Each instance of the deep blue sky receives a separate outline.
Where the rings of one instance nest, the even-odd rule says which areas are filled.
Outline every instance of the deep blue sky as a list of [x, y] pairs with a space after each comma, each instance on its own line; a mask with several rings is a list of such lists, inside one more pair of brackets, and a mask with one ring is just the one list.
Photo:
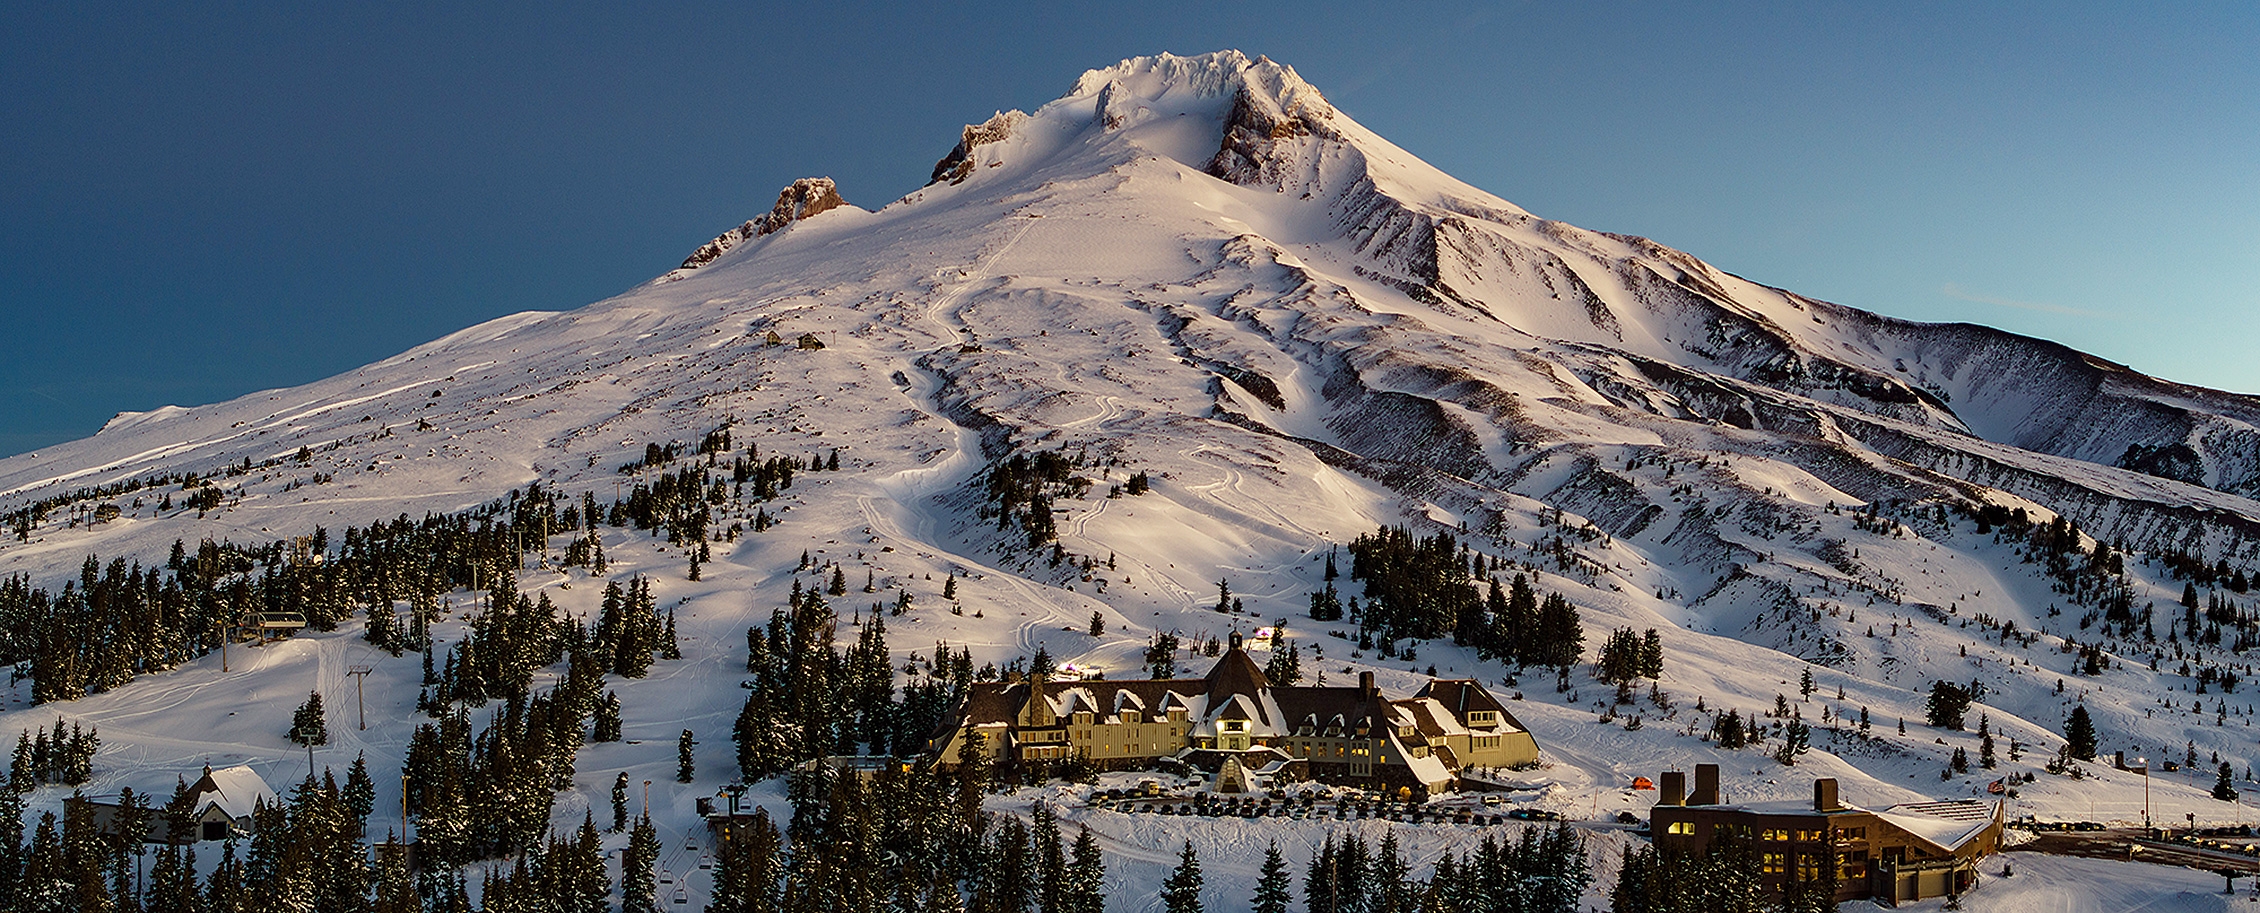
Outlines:
[[1342, 109], [1418, 156], [1548, 218], [1660, 239], [1755, 280], [1898, 316], [1981, 322], [2055, 339], [2175, 380], [2260, 392], [2260, 292], [2260, 6], [2249, 3], [2102, 4], [1678, 4], [1262, 4], [1210, 2], [1060, 10], [1057, 3], [889, 4], [858, 13], [783, 4], [422, 5], [8, 4], [0, 17], [0, 455], [92, 433], [115, 411], [201, 403], [324, 377], [510, 311], [576, 308], [667, 270], [704, 239], [763, 210], [793, 177], [833, 175], [850, 201], [874, 208], [916, 187], [969, 120], [1055, 98], [1081, 71], [1136, 54], [1239, 48], [1292, 64]]

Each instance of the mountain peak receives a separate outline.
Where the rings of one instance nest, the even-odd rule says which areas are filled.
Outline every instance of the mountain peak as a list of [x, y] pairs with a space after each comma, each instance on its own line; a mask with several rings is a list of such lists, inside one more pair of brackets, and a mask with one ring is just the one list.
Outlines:
[[1196, 98], [1226, 98], [1246, 88], [1283, 107], [1293, 104], [1324, 106], [1324, 99], [1290, 67], [1261, 56], [1251, 58], [1238, 50], [1225, 50], [1191, 56], [1164, 54], [1129, 58], [1109, 67], [1090, 70], [1083, 74], [1066, 98], [1090, 97], [1112, 89], [1125, 97], [1151, 101], [1174, 95]]

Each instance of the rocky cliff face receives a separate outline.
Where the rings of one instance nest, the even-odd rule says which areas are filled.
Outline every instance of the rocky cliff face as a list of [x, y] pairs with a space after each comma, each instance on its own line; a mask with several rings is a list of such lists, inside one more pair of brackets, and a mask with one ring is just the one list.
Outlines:
[[696, 269], [712, 262], [744, 242], [782, 230], [796, 222], [847, 204], [839, 194], [832, 179], [827, 176], [797, 179], [780, 192], [778, 200], [770, 212], [730, 230], [701, 246], [681, 264], [680, 270]]

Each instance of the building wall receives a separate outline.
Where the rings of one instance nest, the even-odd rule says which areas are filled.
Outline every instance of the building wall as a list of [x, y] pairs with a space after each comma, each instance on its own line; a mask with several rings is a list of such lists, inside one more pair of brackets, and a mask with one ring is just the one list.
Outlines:
[[[1467, 735], [1447, 735], [1443, 740], [1463, 767], [1509, 767], [1536, 762], [1539, 758], [1538, 747], [1533, 736], [1524, 730], [1487, 736], [1478, 732]], [[1487, 738], [1491, 740], [1487, 745], [1481, 742]]]
[[[1657, 805], [1651, 812], [1651, 828], [1658, 848], [1701, 853], [1716, 839], [1747, 839], [1761, 866], [1761, 879], [1767, 890], [1777, 894], [1802, 874], [1803, 860], [1823, 859], [1832, 844], [1838, 858], [1838, 898], [1844, 900], [1875, 896], [1896, 900], [1943, 896], [1956, 884], [1966, 884], [1978, 860], [1998, 850], [1998, 828], [1977, 835], [1949, 856], [1871, 813], [1855, 809], [1797, 814], [1759, 813], [1730, 807]], [[1896, 871], [1902, 861], [1910, 871]]]
[[1865, 812], [1853, 810], [1826, 813], [1786, 814], [1761, 814], [1727, 807], [1658, 805], [1651, 813], [1652, 836], [1659, 849], [1701, 853], [1717, 839], [1746, 839], [1760, 866], [1760, 880], [1767, 891], [1778, 895], [1794, 881], [1818, 879], [1816, 868], [1833, 848], [1837, 856], [1838, 898], [1849, 899], [1870, 896], [1868, 882], [1877, 818]]
[[1068, 744], [1094, 761], [1105, 761], [1161, 757], [1173, 754], [1186, 746], [1186, 733], [1190, 724], [1182, 719], [1182, 713], [1172, 714], [1179, 718], [1164, 722], [1100, 722], [1091, 714], [1078, 713], [1067, 725]]

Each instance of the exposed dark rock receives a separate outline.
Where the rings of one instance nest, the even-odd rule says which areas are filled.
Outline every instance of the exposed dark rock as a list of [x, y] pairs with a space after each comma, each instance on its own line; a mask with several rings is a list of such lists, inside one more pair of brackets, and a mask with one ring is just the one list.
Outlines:
[[728, 231], [699, 248], [681, 264], [681, 269], [695, 269], [713, 261], [729, 250], [748, 240], [773, 233], [798, 221], [847, 204], [837, 191], [833, 180], [827, 177], [799, 178], [782, 191], [772, 211]]
[[952, 184], [962, 183], [972, 172], [975, 166], [974, 151], [978, 146], [999, 141], [1011, 135], [1012, 130], [1026, 115], [1016, 110], [998, 113], [982, 124], [965, 126], [960, 141], [951, 152], [937, 163], [930, 177], [929, 184], [947, 181]]

